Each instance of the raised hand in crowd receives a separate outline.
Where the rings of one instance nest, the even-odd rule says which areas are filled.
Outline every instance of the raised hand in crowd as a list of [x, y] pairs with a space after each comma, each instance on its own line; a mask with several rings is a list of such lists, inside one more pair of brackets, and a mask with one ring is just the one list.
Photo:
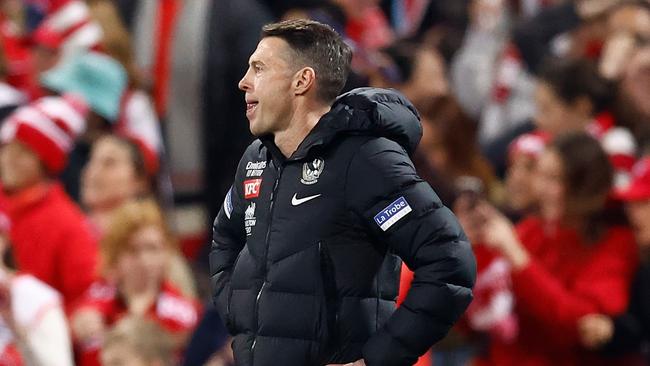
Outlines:
[[612, 338], [614, 330], [613, 320], [608, 316], [600, 314], [591, 314], [581, 318], [578, 324], [578, 329], [581, 341], [584, 346], [589, 349], [598, 349]]
[[480, 213], [486, 220], [482, 233], [485, 245], [498, 251], [510, 262], [514, 269], [519, 269], [524, 267], [529, 261], [529, 255], [517, 236], [514, 226], [508, 218], [491, 205], [484, 203], [480, 208]]

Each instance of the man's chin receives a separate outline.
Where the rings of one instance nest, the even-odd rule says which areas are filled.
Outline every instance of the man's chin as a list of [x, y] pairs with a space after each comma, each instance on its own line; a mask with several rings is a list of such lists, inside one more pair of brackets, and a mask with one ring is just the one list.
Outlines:
[[266, 134], [267, 134], [267, 132], [260, 128], [252, 122], [251, 122], [249, 126], [249, 129], [252, 135], [256, 137], [260, 137]]

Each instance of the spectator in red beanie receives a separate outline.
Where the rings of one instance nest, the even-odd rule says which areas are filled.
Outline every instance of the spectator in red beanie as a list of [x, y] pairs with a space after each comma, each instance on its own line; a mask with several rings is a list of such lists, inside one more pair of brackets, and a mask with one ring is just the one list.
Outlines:
[[103, 35], [102, 27], [92, 18], [88, 6], [85, 1], [77, 0], [72, 0], [55, 6], [32, 34], [34, 45], [34, 56], [37, 75], [54, 67], [61, 61], [90, 50], [99, 50]]
[[82, 211], [69, 199], [55, 177], [65, 167], [67, 154], [73, 146], [75, 139], [85, 128], [86, 105], [81, 99], [70, 95], [64, 97], [45, 97], [27, 106], [20, 108], [9, 117], [0, 130], [0, 178], [2, 182], [2, 194], [8, 208], [8, 214], [12, 222], [10, 237], [18, 267], [50, 285], [62, 294], [66, 306], [82, 294], [92, 281], [94, 276], [98, 249]]
[[615, 225], [611, 215], [605, 215], [604, 207], [612, 185], [613, 173], [607, 156], [598, 142], [584, 133], [572, 133], [557, 138], [541, 156], [535, 174], [535, 189], [540, 199], [540, 215], [527, 218], [515, 227], [501, 214], [485, 204], [480, 208], [486, 220], [482, 234], [486, 245], [504, 258], [509, 266], [519, 333], [511, 342], [493, 338], [488, 351], [479, 361], [478, 365], [597, 365], [608, 361], [582, 347], [578, 331], [578, 322], [581, 317], [594, 312], [613, 315], [623, 312], [628, 304], [630, 282], [637, 266], [638, 254], [632, 233], [627, 227]]

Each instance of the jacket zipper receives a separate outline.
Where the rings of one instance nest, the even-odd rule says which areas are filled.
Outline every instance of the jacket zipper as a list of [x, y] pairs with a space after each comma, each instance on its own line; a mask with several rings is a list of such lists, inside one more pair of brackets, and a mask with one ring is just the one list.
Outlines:
[[[326, 245], [318, 241], [318, 246], [320, 261], [320, 270], [324, 296], [324, 300], [326, 305], [326, 322], [328, 329], [327, 352], [334, 350], [338, 353], [339, 335], [338, 327], [339, 319], [339, 300], [336, 285], [335, 274], [333, 271], [333, 266], [331, 256]], [[334, 356], [338, 354], [336, 352]]]
[[275, 196], [277, 192], [283, 169], [282, 165], [276, 169], [277, 173], [272, 192], [270, 197], [269, 216], [267, 227], [267, 231], [265, 239], [265, 251], [263, 271], [265, 276], [264, 281], [256, 297], [254, 316], [255, 314], [255, 329], [253, 342], [251, 346], [251, 354], [252, 362], [254, 359], [254, 352], [257, 340], [258, 328], [259, 327], [258, 322], [259, 301], [263, 291], [267, 283], [267, 267], [269, 244], [273, 214]]

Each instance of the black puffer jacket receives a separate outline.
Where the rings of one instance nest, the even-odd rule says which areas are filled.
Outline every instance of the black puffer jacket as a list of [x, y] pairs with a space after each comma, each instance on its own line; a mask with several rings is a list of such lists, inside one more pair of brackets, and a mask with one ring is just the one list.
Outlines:
[[[404, 97], [393, 91], [366, 88], [355, 90], [340, 97], [289, 159], [285, 159], [271, 139], [258, 140], [249, 147], [239, 164], [234, 183], [215, 221], [213, 244], [210, 259], [216, 305], [234, 337], [233, 346], [237, 366], [303, 366], [352, 362], [363, 357], [368, 366], [410, 365], [435, 342], [443, 337], [470, 303], [475, 275], [475, 263], [468, 241], [451, 211], [442, 205], [433, 190], [417, 176], [409, 157], [419, 143], [421, 128], [417, 112]], [[415, 273], [412, 287], [402, 307], [395, 311], [400, 265], [399, 256]]]

